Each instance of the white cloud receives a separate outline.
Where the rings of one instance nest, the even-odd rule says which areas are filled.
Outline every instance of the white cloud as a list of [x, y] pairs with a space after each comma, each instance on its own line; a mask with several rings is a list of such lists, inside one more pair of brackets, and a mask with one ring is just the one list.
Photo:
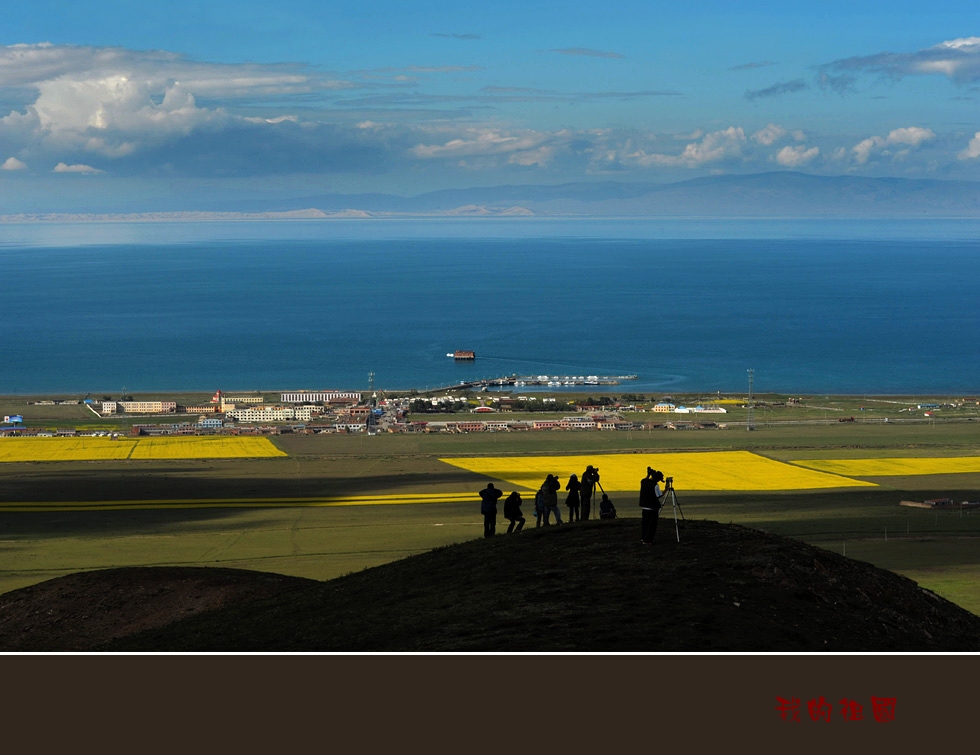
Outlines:
[[975, 159], [980, 157], [980, 131], [978, 131], [969, 142], [967, 147], [956, 156], [961, 160]]
[[409, 150], [413, 156], [421, 158], [447, 158], [458, 159], [468, 157], [487, 156], [518, 153], [525, 153], [531, 150], [537, 150], [548, 137], [545, 133], [528, 131], [517, 134], [511, 134], [492, 129], [468, 128], [463, 137], [454, 138], [442, 144], [426, 145], [420, 143]]
[[312, 76], [282, 66], [226, 65], [194, 62], [167, 52], [139, 52], [122, 49], [43, 44], [0, 47], [0, 86], [34, 89], [37, 98], [0, 120], [0, 128], [8, 134], [29, 132], [30, 139], [56, 151], [71, 148], [114, 158], [129, 156], [145, 147], [160, 144], [205, 128], [218, 128], [232, 121], [277, 123], [296, 118], [288, 115], [265, 118], [233, 118], [222, 107], [201, 107], [196, 98], [223, 99], [273, 97], [344, 87], [344, 82], [314, 80]]
[[634, 167], [683, 167], [696, 168], [709, 163], [740, 157], [742, 145], [747, 141], [742, 127], [730, 127], [726, 130], [706, 134], [700, 141], [687, 144], [680, 155], [669, 155], [658, 153], [648, 153], [641, 149], [630, 152], [621, 152], [619, 160], [621, 164]]
[[555, 148], [550, 146], [543, 146], [533, 150], [512, 153], [508, 159], [508, 163], [526, 166], [537, 165], [544, 168], [551, 161], [554, 156]]
[[75, 164], [69, 165], [63, 162], [59, 162], [53, 169], [53, 172], [58, 173], [98, 174], [105, 172], [84, 164]]
[[917, 146], [926, 141], [933, 139], [936, 135], [931, 129], [918, 127], [909, 127], [896, 129], [890, 132], [887, 138], [887, 144], [907, 144], [913, 146]]
[[299, 123], [299, 118], [294, 115], [284, 115], [272, 118], [246, 117], [242, 120], [252, 123], [267, 124], [277, 124], [286, 122], [295, 123]]
[[855, 160], [860, 164], [866, 163], [873, 149], [877, 146], [885, 142], [881, 137], [872, 137], [863, 140], [853, 147], [853, 151], [855, 156]]
[[977, 72], [977, 60], [980, 55], [980, 37], [969, 37], [945, 41], [929, 49], [926, 53], [932, 56], [923, 56], [913, 63], [915, 69], [924, 74], [939, 73], [954, 79], [969, 70], [971, 78], [975, 77]]
[[[886, 52], [868, 56], [854, 57], [835, 61], [821, 68], [821, 80], [833, 87], [835, 81], [844, 89], [850, 88], [854, 81], [852, 73], [874, 73], [895, 79], [913, 75], [943, 75], [960, 84], [980, 80], [980, 37], [965, 37], [942, 42], [931, 47], [908, 53], [894, 53]], [[835, 76], [829, 71], [841, 73]]]
[[[197, 107], [194, 97], [181, 82], [152, 82], [120, 73], [99, 78], [86, 78], [82, 76], [64, 76], [37, 84], [38, 96], [27, 112], [36, 118], [36, 132], [60, 146], [76, 147], [110, 157], [131, 155], [141, 144], [154, 143], [175, 136], [185, 135], [209, 123], [226, 120], [225, 112]], [[154, 95], [162, 94], [159, 104], [154, 101]]]
[[704, 131], [699, 128], [691, 132], [680, 134], [675, 134], [673, 138], [680, 141], [688, 141], [700, 139], [704, 135]]
[[0, 169], [8, 171], [15, 171], [27, 169], [27, 165], [23, 162], [14, 157], [9, 157], [0, 167]]
[[785, 146], [776, 153], [775, 158], [776, 162], [786, 167], [797, 167], [805, 165], [810, 162], [819, 155], [819, 148], [815, 147], [808, 149], [804, 146]]
[[887, 137], [873, 136], [863, 140], [852, 148], [857, 164], [864, 164], [869, 160], [874, 152], [878, 151], [884, 156], [896, 156], [903, 157], [908, 154], [910, 150], [900, 150], [897, 154], [886, 148], [900, 144], [915, 148], [927, 141], [934, 139], [936, 135], [931, 129], [918, 127], [906, 127], [892, 130]]
[[765, 146], [769, 146], [785, 136], [787, 131], [779, 125], [770, 122], [765, 128], [752, 134], [752, 139], [756, 142]]

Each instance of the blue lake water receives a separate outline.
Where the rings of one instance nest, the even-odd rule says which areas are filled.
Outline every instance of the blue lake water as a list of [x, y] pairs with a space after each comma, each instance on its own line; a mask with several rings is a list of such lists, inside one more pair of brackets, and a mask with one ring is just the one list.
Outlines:
[[[0, 393], [106, 393], [192, 390], [367, 389], [371, 372], [377, 389], [427, 388], [510, 374], [575, 376], [637, 374], [618, 391], [651, 394], [675, 392], [745, 392], [750, 368], [756, 392], [962, 395], [980, 392], [980, 297], [980, 224], [976, 221], [842, 222], [834, 221], [416, 221], [58, 224], [0, 225]], [[459, 364], [445, 355], [456, 349], [474, 349], [476, 361]]]

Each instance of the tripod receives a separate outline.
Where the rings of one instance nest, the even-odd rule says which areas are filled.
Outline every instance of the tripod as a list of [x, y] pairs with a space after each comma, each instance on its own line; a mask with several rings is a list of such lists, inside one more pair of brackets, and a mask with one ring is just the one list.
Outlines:
[[672, 504], [675, 527], [675, 533], [678, 544], [680, 542], [678, 522], [678, 513], [680, 513], [682, 521], [686, 521], [682, 510], [676, 496], [672, 481], [666, 483], [666, 487], [663, 495], [661, 499], [660, 508], [662, 508], [666, 505], [666, 501], [669, 496]]

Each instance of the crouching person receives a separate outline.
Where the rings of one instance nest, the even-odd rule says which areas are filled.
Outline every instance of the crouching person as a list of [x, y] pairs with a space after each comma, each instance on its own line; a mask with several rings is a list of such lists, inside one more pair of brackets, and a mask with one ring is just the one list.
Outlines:
[[600, 519], [616, 519], [616, 511], [614, 506], [607, 494], [603, 493], [599, 506], [599, 513]]
[[522, 514], [521, 506], [522, 502], [521, 495], [514, 490], [507, 498], [504, 503], [504, 518], [511, 522], [506, 533], [520, 532], [524, 526], [526, 521]]

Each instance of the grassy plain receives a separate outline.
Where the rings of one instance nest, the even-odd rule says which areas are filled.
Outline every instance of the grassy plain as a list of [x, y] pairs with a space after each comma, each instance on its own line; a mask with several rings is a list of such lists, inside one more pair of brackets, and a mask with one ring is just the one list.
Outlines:
[[[476, 492], [492, 479], [507, 489], [512, 482], [460, 466], [463, 459], [478, 457], [510, 458], [575, 456], [576, 472], [584, 457], [612, 454], [634, 455], [628, 464], [644, 470], [648, 462], [673, 476], [684, 516], [738, 523], [793, 537], [902, 573], [976, 613], [980, 613], [980, 512], [936, 511], [898, 507], [899, 500], [950, 497], [957, 501], [980, 498], [980, 472], [939, 467], [917, 474], [906, 466], [864, 468], [854, 479], [876, 486], [793, 492], [761, 491], [696, 491], [697, 467], [683, 468], [680, 455], [698, 451], [748, 451], [770, 460], [795, 463], [980, 456], [980, 423], [963, 416], [958, 420], [794, 424], [760, 422], [752, 433], [740, 428], [672, 431], [663, 429], [620, 432], [541, 432], [444, 435], [281, 435], [272, 442], [288, 456], [248, 459], [101, 459], [86, 461], [0, 463], [0, 593], [74, 571], [130, 565], [206, 565], [239, 567], [326, 579], [482, 535]], [[622, 518], [635, 516], [635, 482], [628, 476], [614, 486], [605, 485]], [[369, 496], [362, 505], [322, 505], [335, 497]], [[674, 536], [672, 511], [664, 509], [660, 537]], [[388, 498], [407, 495], [417, 506]]]

